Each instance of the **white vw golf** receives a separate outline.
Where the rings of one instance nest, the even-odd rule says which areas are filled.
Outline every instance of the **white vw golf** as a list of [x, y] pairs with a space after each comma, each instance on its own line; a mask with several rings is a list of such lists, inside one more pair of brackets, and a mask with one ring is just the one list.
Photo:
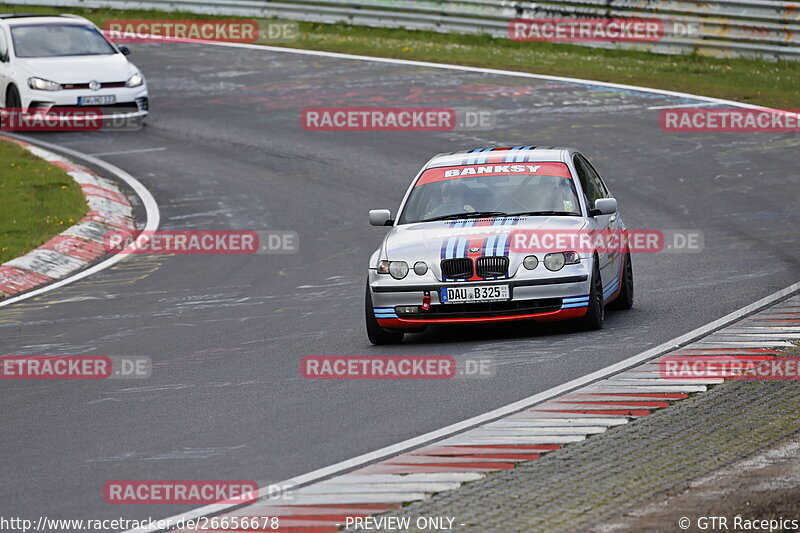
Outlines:
[[127, 118], [147, 116], [149, 106], [147, 86], [143, 74], [125, 57], [130, 51], [125, 47], [119, 47], [107, 40], [99, 29], [87, 19], [72, 15], [50, 16], [13, 14], [0, 16], [0, 101], [3, 108], [36, 112], [56, 111], [60, 108], [90, 107], [101, 110], [104, 117]]

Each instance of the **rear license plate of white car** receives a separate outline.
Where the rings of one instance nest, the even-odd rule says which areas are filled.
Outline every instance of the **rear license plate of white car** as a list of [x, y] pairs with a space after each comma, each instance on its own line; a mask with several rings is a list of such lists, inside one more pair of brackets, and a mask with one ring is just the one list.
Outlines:
[[113, 105], [116, 103], [116, 99], [115, 95], [104, 95], [100, 96], [86, 96], [78, 97], [78, 105], [81, 106], [106, 105]]
[[440, 289], [440, 301], [443, 303], [466, 303], [496, 301], [504, 301], [510, 298], [509, 285], [489, 285], [487, 286], [449, 287], [444, 287]]

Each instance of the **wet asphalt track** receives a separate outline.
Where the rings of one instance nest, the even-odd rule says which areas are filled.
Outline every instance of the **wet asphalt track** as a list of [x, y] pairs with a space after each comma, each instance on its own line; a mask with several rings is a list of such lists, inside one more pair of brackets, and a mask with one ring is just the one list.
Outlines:
[[[553, 387], [659, 344], [797, 281], [800, 274], [797, 135], [671, 133], [660, 132], [656, 107], [691, 103], [677, 98], [559, 82], [261, 51], [193, 45], [138, 45], [132, 58], [148, 77], [154, 108], [148, 126], [140, 132], [40, 135], [41, 139], [92, 154], [139, 151], [100, 156], [139, 177], [161, 205], [162, 229], [284, 229], [299, 232], [301, 251], [295, 255], [134, 257], [94, 277], [0, 311], [0, 354], [149, 355], [156, 366], [148, 381], [62, 382], [4, 382], [1, 388], [0, 515], [55, 518], [164, 517], [193, 506], [111, 506], [103, 502], [103, 483], [116, 479], [255, 479], [265, 483], [279, 481], [409, 438]], [[366, 224], [368, 208], [396, 208], [411, 177], [435, 152], [492, 145], [572, 145], [584, 150], [607, 180], [630, 227], [703, 230], [707, 247], [702, 253], [635, 256], [636, 309], [611, 313], [602, 332], [574, 333], [569, 327], [525, 325], [440, 329], [413, 336], [401, 347], [370, 347], [363, 331], [362, 303], [366, 261], [384, 231]], [[484, 132], [412, 133], [324, 133], [303, 131], [297, 117], [304, 106], [467, 106], [496, 111], [497, 129]], [[300, 376], [300, 357], [316, 354], [438, 354], [495, 360], [495, 377], [433, 381], [309, 381]]]

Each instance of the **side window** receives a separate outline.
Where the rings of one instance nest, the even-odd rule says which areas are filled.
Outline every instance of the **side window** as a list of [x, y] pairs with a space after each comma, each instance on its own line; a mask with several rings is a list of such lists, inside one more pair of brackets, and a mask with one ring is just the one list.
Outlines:
[[3, 29], [0, 27], [0, 58], [7, 59], [8, 49], [6, 37]]
[[575, 155], [573, 160], [585, 197], [588, 208], [593, 210], [594, 206], [594, 201], [597, 197], [597, 192], [595, 187], [595, 183], [590, 174], [585, 163], [584, 163], [579, 155]]
[[590, 208], [594, 208], [594, 202], [598, 199], [608, 197], [607, 191], [599, 175], [583, 156], [577, 155], [575, 157], [576, 168], [581, 167], [582, 171], [585, 175], [587, 184], [586, 192], [589, 200]]
[[592, 165], [586, 159], [582, 157], [582, 159], [587, 169], [590, 179], [594, 182], [596, 189], [600, 195], [598, 198], [605, 198], [609, 196], [608, 191], [599, 175]]

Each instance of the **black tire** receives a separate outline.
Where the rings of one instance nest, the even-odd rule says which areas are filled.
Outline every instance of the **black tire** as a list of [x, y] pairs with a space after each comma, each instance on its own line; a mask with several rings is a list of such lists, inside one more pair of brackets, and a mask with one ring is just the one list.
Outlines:
[[591, 285], [589, 297], [589, 304], [586, 315], [579, 320], [580, 328], [586, 330], [598, 330], [603, 328], [605, 315], [605, 311], [603, 299], [603, 290], [598, 258], [595, 255], [593, 272], [591, 280]]
[[621, 287], [620, 292], [615, 300], [609, 304], [608, 308], [619, 310], [628, 310], [633, 307], [634, 299], [634, 291], [633, 274], [630, 253], [626, 252], [623, 256], [625, 263], [621, 281]]
[[375, 316], [368, 283], [367, 283], [365, 297], [365, 320], [368, 339], [374, 345], [398, 344], [403, 341], [404, 332], [387, 331], [379, 325]]
[[21, 100], [18, 89], [13, 85], [9, 85], [6, 91], [5, 104], [5, 108], [8, 109], [10, 108], [19, 110], [21, 107]]

